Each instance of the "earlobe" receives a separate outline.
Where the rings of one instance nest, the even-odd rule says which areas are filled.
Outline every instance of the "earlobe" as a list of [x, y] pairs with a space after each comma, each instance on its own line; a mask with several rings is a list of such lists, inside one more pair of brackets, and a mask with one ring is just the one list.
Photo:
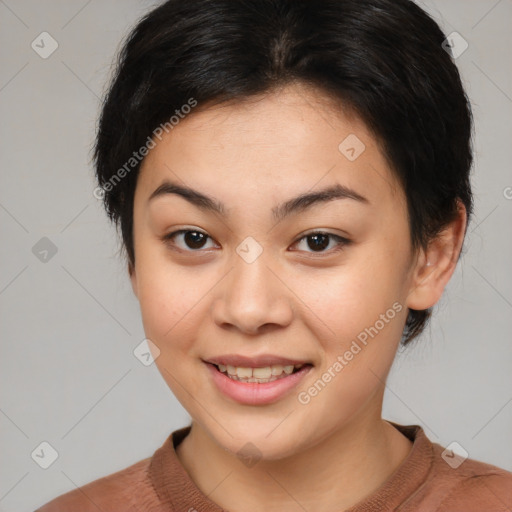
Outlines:
[[467, 216], [465, 206], [459, 201], [457, 217], [447, 225], [429, 244], [426, 250], [421, 251], [417, 260], [413, 275], [412, 283], [407, 297], [406, 304], [410, 309], [423, 310], [430, 308], [438, 302], [455, 269], [463, 243], [465, 233]]

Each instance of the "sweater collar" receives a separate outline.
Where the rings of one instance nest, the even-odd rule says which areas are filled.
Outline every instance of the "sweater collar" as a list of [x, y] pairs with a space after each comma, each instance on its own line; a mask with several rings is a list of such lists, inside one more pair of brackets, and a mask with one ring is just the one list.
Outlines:
[[[149, 471], [149, 476], [152, 484], [164, 509], [173, 512], [186, 512], [190, 511], [205, 512], [226, 512], [201, 492], [189, 476], [176, 454], [176, 448], [189, 433], [192, 426], [188, 426], [172, 432], [164, 443], [152, 456]], [[413, 494], [424, 481], [431, 467], [433, 459], [432, 444], [425, 434], [421, 426], [417, 425], [402, 425], [387, 421], [413, 442], [411, 450], [406, 458], [389, 478], [375, 491], [345, 512], [370, 512], [379, 510], [391, 510], [397, 507]]]

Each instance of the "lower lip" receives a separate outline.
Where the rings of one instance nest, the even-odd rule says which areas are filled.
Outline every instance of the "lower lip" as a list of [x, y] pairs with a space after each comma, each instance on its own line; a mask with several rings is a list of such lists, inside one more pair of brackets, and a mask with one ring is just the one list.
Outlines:
[[206, 363], [215, 384], [222, 393], [239, 403], [249, 405], [264, 405], [273, 403], [279, 400], [299, 383], [303, 378], [313, 367], [309, 365], [305, 366], [298, 371], [287, 376], [265, 383], [248, 383], [231, 379], [217, 369], [216, 366], [210, 363]]

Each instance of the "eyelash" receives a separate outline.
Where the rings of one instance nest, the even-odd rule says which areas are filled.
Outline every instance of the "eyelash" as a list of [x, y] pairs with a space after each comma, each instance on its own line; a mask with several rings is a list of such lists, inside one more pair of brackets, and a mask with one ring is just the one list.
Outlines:
[[[337, 247], [334, 248], [327, 251], [305, 251], [311, 254], [322, 255], [334, 253], [338, 252], [342, 250], [351, 243], [351, 240], [329, 232], [319, 231], [314, 231], [306, 234], [295, 241], [293, 245], [295, 245], [311, 236], [318, 235], [325, 235], [337, 241]], [[170, 233], [162, 237], [162, 241], [167, 244], [176, 245], [171, 241], [178, 235], [190, 232], [203, 234], [209, 239], [213, 240], [211, 237], [202, 231], [197, 229], [182, 229]], [[201, 252], [202, 249], [183, 249], [179, 248], [177, 249], [186, 252]]]

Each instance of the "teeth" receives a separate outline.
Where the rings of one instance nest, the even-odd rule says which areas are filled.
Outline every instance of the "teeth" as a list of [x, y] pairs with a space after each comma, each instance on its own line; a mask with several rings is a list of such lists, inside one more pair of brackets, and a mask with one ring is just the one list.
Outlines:
[[283, 366], [279, 365], [273, 365], [275, 366], [271, 366], [271, 374], [275, 376], [276, 375], [280, 375], [283, 371]]
[[228, 376], [236, 380], [242, 380], [245, 382], [257, 382], [262, 383], [272, 381], [281, 376], [289, 375], [294, 372], [294, 368], [298, 369], [305, 365], [302, 364], [281, 366], [283, 365], [274, 365], [270, 366], [253, 368], [247, 367], [235, 367], [235, 366], [219, 364], [218, 367], [221, 372], [226, 373], [227, 371]]
[[[266, 366], [268, 367], [258, 368], [254, 368], [252, 371], [252, 376], [255, 378], [262, 379], [266, 379], [270, 378], [272, 374], [272, 370], [270, 366]], [[237, 375], [239, 375], [238, 371], [237, 370]]]
[[240, 378], [250, 378], [253, 376], [253, 372], [252, 368], [250, 368], [236, 367], [236, 375]]

